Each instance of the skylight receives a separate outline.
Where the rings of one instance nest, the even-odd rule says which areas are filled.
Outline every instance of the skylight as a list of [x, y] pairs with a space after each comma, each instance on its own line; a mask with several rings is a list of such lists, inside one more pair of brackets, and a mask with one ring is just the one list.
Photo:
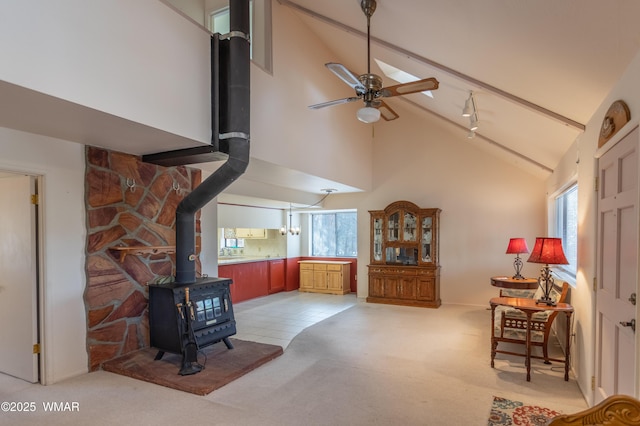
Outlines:
[[[375, 58], [374, 59], [386, 77], [388, 77], [400, 83], [404, 83], [413, 82], [421, 79], [413, 75], [383, 62]], [[421, 93], [433, 99], [433, 95], [431, 91], [425, 91], [421, 92]]]

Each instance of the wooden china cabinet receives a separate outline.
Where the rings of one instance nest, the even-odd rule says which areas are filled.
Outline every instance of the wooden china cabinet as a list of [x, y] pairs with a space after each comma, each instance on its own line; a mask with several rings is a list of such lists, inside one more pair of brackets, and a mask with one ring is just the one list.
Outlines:
[[371, 221], [370, 229], [371, 247], [369, 270], [369, 294], [366, 302], [438, 308], [441, 304], [439, 288], [440, 270], [438, 258], [438, 250], [439, 217], [441, 210], [437, 208], [421, 208], [408, 201], [397, 201], [387, 206], [384, 210], [370, 211]]

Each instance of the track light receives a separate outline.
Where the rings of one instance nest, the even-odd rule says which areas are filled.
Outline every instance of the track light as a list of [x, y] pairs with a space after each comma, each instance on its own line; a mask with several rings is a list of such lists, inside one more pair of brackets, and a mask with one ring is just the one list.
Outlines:
[[463, 109], [462, 116], [465, 117], [470, 117], [473, 113], [473, 105], [472, 92], [471, 92], [468, 99], [465, 101], [465, 105]]
[[470, 122], [468, 138], [472, 138], [475, 136], [475, 132], [478, 128], [478, 117], [475, 99], [473, 95], [473, 91], [470, 91], [469, 96], [465, 103], [462, 114], [463, 117], [470, 117]]
[[475, 132], [478, 128], [477, 114], [475, 114], [471, 117], [470, 122], [470, 131], [471, 131]]

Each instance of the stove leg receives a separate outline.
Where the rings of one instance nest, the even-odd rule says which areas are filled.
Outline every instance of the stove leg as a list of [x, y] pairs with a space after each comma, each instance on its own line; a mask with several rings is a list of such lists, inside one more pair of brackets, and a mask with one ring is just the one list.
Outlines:
[[228, 349], [232, 349], [234, 348], [232, 343], [230, 341], [228, 337], [226, 337], [222, 339], [225, 344], [227, 348]]
[[154, 360], [160, 360], [163, 356], [165, 352], [163, 351], [158, 351], [158, 352], [155, 357]]

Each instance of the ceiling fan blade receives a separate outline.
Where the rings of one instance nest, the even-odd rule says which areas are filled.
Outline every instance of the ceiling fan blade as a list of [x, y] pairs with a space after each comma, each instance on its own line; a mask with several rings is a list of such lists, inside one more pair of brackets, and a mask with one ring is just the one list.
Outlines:
[[380, 104], [378, 107], [377, 107], [381, 114], [381, 116], [384, 120], [389, 121], [396, 119], [400, 116], [393, 110], [384, 102], [379, 100]]
[[430, 78], [426, 79], [420, 80], [413, 82], [405, 83], [381, 89], [379, 93], [381, 97], [387, 97], [410, 94], [418, 92], [434, 90], [439, 87], [439, 82], [434, 78]]
[[318, 109], [330, 106], [335, 105], [346, 103], [353, 102], [360, 100], [360, 97], [347, 97], [349, 98], [345, 98], [326, 102], [318, 104], [308, 106], [308, 108], [313, 109]]
[[344, 82], [351, 87], [356, 90], [358, 94], [366, 92], [366, 90], [362, 83], [359, 81], [359, 77], [355, 74], [349, 70], [343, 65], [338, 63], [328, 63], [324, 65]]

